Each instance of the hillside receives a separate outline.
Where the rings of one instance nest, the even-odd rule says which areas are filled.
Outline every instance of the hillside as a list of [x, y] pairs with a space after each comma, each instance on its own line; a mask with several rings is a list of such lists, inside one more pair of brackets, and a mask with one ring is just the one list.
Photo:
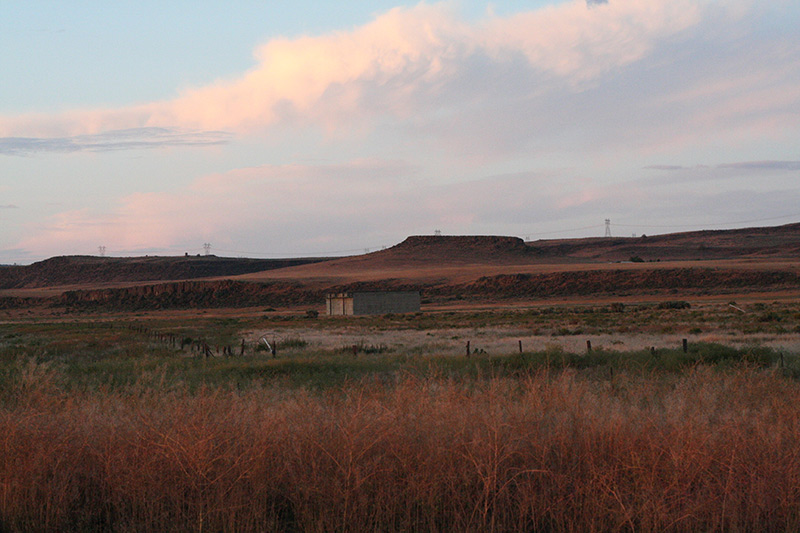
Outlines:
[[789, 224], [784, 226], [737, 229], [733, 230], [708, 230], [657, 235], [653, 236], [573, 239], [543, 240], [528, 243], [532, 255], [542, 259], [569, 258], [590, 261], [624, 261], [636, 256], [646, 261], [705, 260], [756, 258], [800, 258], [800, 224]]
[[412, 236], [392, 247], [364, 255], [333, 259], [291, 259], [269, 260], [219, 258], [212, 256], [178, 257], [107, 258], [78, 256], [54, 258], [25, 267], [0, 267], [0, 308], [21, 309], [33, 304], [74, 310], [107, 309], [178, 309], [261, 306], [285, 308], [322, 305], [325, 293], [356, 290], [421, 290], [429, 303], [512, 301], [535, 301], [548, 298], [614, 297], [769, 294], [792, 293], [800, 288], [800, 223], [770, 228], [691, 232], [635, 238], [600, 238], [543, 240], [527, 243], [513, 236]]
[[86, 285], [115, 282], [131, 282], [181, 280], [215, 277], [224, 277], [288, 267], [321, 261], [313, 258], [299, 259], [262, 259], [222, 258], [214, 256], [152, 257], [139, 257], [127, 258], [84, 256], [63, 256], [52, 258], [26, 266], [0, 266], [0, 289], [33, 288], [68, 285]]
[[655, 236], [540, 240], [527, 243], [516, 237], [492, 236], [411, 236], [395, 246], [368, 254], [330, 260], [326, 262], [246, 275], [240, 278], [251, 281], [288, 280], [322, 284], [335, 284], [391, 279], [429, 283], [438, 281], [465, 282], [487, 275], [522, 272], [605, 268], [610, 264], [629, 263], [632, 259], [641, 260], [646, 268], [667, 267], [664, 263], [709, 262], [725, 260], [750, 261], [779, 261], [800, 259], [800, 223], [776, 227], [678, 233]]

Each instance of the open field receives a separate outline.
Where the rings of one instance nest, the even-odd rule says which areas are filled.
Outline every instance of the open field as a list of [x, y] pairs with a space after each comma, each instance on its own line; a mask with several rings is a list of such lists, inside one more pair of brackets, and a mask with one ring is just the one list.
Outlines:
[[[800, 303], [705, 303], [666, 301], [660, 304], [549, 306], [515, 309], [462, 310], [373, 317], [308, 317], [300, 313], [224, 311], [213, 316], [173, 312], [24, 318], [0, 325], [0, 530], [466, 530], [638, 530], [653, 531], [792, 530], [800, 525], [800, 458], [795, 445], [800, 435]], [[256, 343], [263, 334], [278, 344], [277, 358]], [[213, 347], [209, 358], [191, 348], [199, 338]], [[231, 356], [216, 355], [219, 346], [234, 348]]]
[[[234, 276], [174, 280], [151, 269], [154, 260], [127, 266], [133, 274], [161, 280], [128, 279], [98, 260], [82, 280], [83, 259], [71, 265], [68, 277], [44, 264], [45, 284], [28, 270], [17, 270], [0, 296], [0, 531], [132, 530], [217, 531], [455, 531], [780, 531], [800, 529], [800, 262], [789, 240], [798, 232], [793, 225], [776, 237], [756, 232], [687, 234], [665, 239], [527, 243], [511, 238], [413, 239], [402, 246], [364, 256], [303, 264]], [[326, 290], [420, 288], [424, 297], [421, 313], [351, 317], [316, 316]], [[659, 251], [665, 260], [610, 262], [608, 257]], [[176, 272], [206, 264], [192, 257], [193, 265], [163, 261]], [[683, 245], [709, 256], [688, 258]], [[738, 257], [716, 257], [736, 249]]]

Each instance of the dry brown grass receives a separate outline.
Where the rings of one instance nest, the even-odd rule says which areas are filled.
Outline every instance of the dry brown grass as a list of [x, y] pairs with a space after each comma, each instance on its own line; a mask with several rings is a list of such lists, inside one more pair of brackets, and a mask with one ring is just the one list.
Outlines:
[[619, 374], [610, 381], [587, 380], [570, 370], [554, 374], [542, 373], [522, 380], [500, 379], [460, 382], [444, 379], [405, 379], [391, 385], [369, 380], [340, 391], [314, 394], [276, 385], [243, 392], [206, 389], [196, 393], [131, 389], [123, 392], [65, 393], [58, 387], [56, 374], [33, 364], [0, 410], [0, 531], [119, 530], [231, 531], [278, 530], [327, 531], [407, 530], [440, 531], [743, 531], [796, 530], [800, 527], [800, 385], [771, 373], [747, 369], [726, 373], [700, 368], [677, 378]]

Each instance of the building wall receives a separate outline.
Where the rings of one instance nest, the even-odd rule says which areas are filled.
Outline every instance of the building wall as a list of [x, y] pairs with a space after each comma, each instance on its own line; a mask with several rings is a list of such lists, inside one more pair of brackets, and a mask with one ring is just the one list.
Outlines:
[[337, 293], [335, 294], [328, 294], [326, 299], [327, 315], [353, 315], [353, 298], [351, 294], [347, 293]]
[[420, 294], [416, 291], [405, 291], [401, 292], [367, 292], [353, 293], [353, 314], [360, 315], [382, 314], [389, 313], [402, 313], [415, 312], [420, 310]]
[[392, 313], [404, 313], [420, 311], [420, 294], [416, 291], [403, 291], [401, 292], [370, 292], [336, 293], [328, 294], [326, 298], [326, 306], [328, 315], [368, 315]]

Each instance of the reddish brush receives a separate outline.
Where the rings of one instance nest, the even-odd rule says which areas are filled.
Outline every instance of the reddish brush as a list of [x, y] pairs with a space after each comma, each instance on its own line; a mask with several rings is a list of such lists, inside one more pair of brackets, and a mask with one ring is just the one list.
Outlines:
[[522, 381], [506, 379], [461, 383], [440, 379], [408, 379], [390, 387], [369, 381], [338, 392], [317, 395], [279, 387], [240, 392], [203, 390], [196, 393], [139, 391], [67, 395], [43, 384], [20, 391], [0, 413], [0, 530], [312, 530], [316, 531], [417, 530], [499, 531], [510, 530], [604, 531], [625, 530], [650, 531], [795, 530], [800, 526], [800, 425], [800, 388], [795, 382], [751, 369], [729, 374], [700, 369], [682, 377], [639, 377], [620, 373], [610, 382], [588, 381], [570, 372], [537, 375]]

